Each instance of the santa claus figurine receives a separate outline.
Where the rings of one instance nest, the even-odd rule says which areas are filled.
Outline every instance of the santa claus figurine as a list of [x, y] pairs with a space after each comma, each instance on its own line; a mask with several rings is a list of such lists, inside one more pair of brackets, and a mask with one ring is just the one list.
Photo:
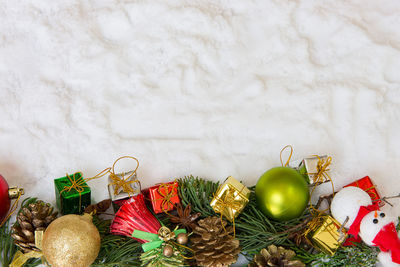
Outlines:
[[398, 218], [379, 210], [378, 204], [372, 204], [369, 194], [357, 187], [346, 187], [339, 191], [332, 200], [331, 207], [332, 216], [342, 224], [345, 228], [349, 229], [348, 233], [354, 235], [355, 237], [359, 236], [367, 245], [379, 247], [382, 252], [378, 255], [379, 261], [385, 266], [400, 266], [400, 239], [396, 230], [396, 226], [398, 222]]

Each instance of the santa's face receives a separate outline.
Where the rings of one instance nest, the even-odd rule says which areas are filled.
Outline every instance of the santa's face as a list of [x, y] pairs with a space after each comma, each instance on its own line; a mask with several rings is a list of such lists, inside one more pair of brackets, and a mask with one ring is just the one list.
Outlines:
[[398, 219], [390, 214], [388, 214], [382, 211], [372, 211], [365, 216], [361, 222], [360, 227], [360, 232], [359, 234], [363, 241], [368, 245], [373, 246], [374, 244], [372, 241], [374, 240], [376, 236], [381, 230], [384, 226], [392, 222], [396, 225]]

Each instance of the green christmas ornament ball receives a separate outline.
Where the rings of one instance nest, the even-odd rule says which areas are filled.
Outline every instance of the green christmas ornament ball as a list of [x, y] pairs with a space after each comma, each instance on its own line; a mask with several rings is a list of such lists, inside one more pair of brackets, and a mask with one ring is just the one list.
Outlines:
[[304, 211], [308, 203], [310, 197], [309, 192], [308, 185], [304, 177], [295, 170], [288, 167], [276, 167], [269, 170], [262, 175], [256, 184], [255, 193], [258, 206], [265, 215], [270, 218], [277, 221], [286, 221], [300, 216]]

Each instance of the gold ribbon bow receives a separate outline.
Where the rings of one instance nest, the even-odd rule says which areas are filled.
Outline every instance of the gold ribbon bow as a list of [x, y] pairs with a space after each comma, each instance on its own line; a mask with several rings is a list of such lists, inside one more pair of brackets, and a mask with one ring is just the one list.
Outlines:
[[158, 233], [159, 238], [165, 242], [169, 242], [168, 241], [175, 238], [175, 233], [168, 228], [169, 227], [163, 226], [159, 228]]
[[[130, 156], [124, 156], [119, 158], [118, 158], [110, 169], [110, 178], [112, 182], [108, 185], [112, 185], [114, 189], [114, 195], [117, 195], [121, 193], [121, 191], [128, 194], [130, 196], [134, 195], [135, 192], [131, 185], [135, 183], [139, 183], [141, 182], [137, 179], [133, 180], [128, 180], [136, 174], [137, 170], [139, 167], [139, 162], [137, 158]], [[120, 174], [119, 175], [115, 174], [115, 166], [118, 161], [125, 158], [129, 158], [134, 160], [138, 163], [137, 164], [136, 168], [132, 171], [126, 173], [124, 172]], [[125, 175], [129, 173], [131, 174], [125, 178]]]
[[[224, 227], [223, 220], [223, 214], [225, 210], [229, 210], [230, 214], [232, 214], [232, 222], [234, 234], [234, 238], [236, 236], [235, 225], [235, 217], [234, 210], [239, 210], [242, 206], [242, 205], [239, 201], [235, 200], [235, 199], [234, 195], [237, 190], [236, 189], [232, 189], [228, 184], [228, 190], [224, 193], [223, 197], [214, 194], [214, 198], [216, 201], [215, 206], [219, 208], [219, 212], [217, 212], [221, 214], [221, 225], [222, 225], [225, 232], [226, 232], [225, 225]], [[242, 189], [238, 192], [239, 196], [246, 187], [242, 184]], [[220, 190], [222, 185], [220, 185], [217, 191], [218, 193]]]
[[311, 189], [310, 198], [310, 209], [311, 213], [314, 212], [319, 212], [317, 213], [324, 212], [330, 209], [328, 208], [322, 211], [315, 209], [311, 202], [311, 197], [315, 190], [318, 185], [324, 182], [329, 180], [331, 184], [332, 188], [332, 195], [334, 196], [335, 191], [333, 182], [328, 172], [330, 170], [329, 167], [332, 161], [332, 157], [330, 156], [325, 159], [322, 158], [317, 155], [313, 156], [318, 158], [317, 169], [315, 173], [306, 173], [309, 175], [313, 175], [313, 181], [314, 185], [312, 191]]
[[158, 201], [162, 200], [161, 207], [162, 210], [166, 213], [170, 208], [170, 204], [173, 208], [174, 204], [171, 200], [171, 199], [177, 195], [177, 192], [174, 192], [174, 188], [171, 184], [163, 183], [161, 184], [160, 184], [157, 191], [159, 195], [161, 195], [162, 198], [154, 200], [154, 201]]

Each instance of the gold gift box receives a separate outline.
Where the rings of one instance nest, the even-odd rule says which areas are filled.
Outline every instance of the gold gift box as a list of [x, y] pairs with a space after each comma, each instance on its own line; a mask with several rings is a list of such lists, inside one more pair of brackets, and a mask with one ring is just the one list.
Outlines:
[[[324, 156], [314, 157], [304, 158], [301, 162], [298, 168], [299, 173], [308, 178], [309, 182], [312, 183], [314, 182], [314, 178], [315, 174], [319, 171], [317, 169], [318, 163], [320, 159], [324, 161], [326, 161], [328, 157], [326, 156], [328, 155], [322, 155]], [[329, 175], [329, 170], [328, 169], [325, 173]]]
[[321, 223], [315, 226], [308, 236], [309, 240], [313, 243], [313, 245], [322, 251], [332, 256], [334, 255], [336, 251], [347, 237], [346, 231], [343, 227], [341, 230], [341, 224], [336, 220], [328, 215], [324, 215], [320, 220]]
[[220, 213], [227, 218], [231, 222], [238, 216], [245, 207], [249, 201], [250, 192], [251, 192], [248, 188], [231, 176], [229, 176], [219, 188], [213, 198], [210, 204], [213, 209], [216, 213]]

